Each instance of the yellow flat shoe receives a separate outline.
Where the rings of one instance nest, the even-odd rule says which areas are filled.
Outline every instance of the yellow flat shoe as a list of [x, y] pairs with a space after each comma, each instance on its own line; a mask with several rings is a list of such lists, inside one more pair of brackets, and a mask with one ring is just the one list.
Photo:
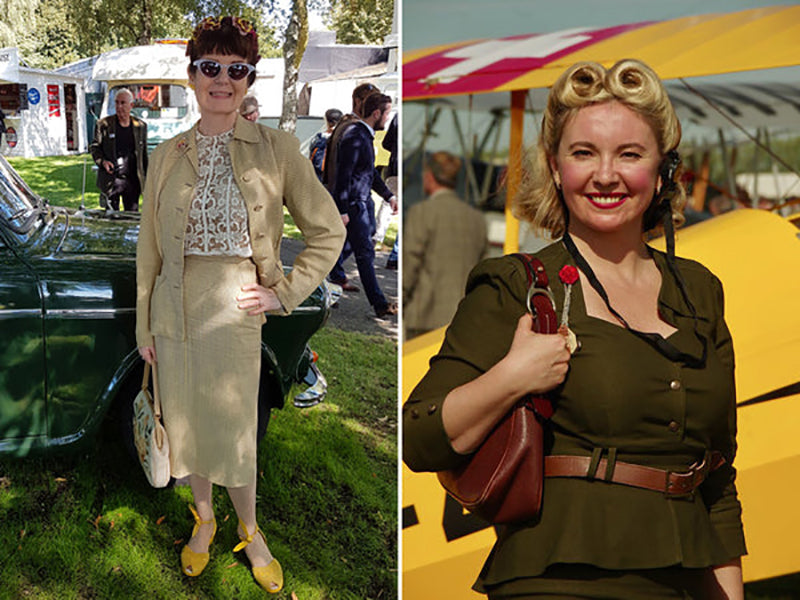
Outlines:
[[[282, 568], [277, 559], [273, 557], [273, 560], [267, 565], [263, 567], [252, 567], [252, 572], [254, 577], [260, 586], [269, 593], [277, 593], [281, 591], [283, 587], [283, 575]], [[234, 548], [234, 553], [243, 549], [253, 541], [254, 535], [260, 534], [266, 546], [266, 539], [263, 533], [257, 525], [254, 533], [250, 534], [243, 522], [239, 519], [239, 524], [246, 537], [239, 536], [241, 541]]]
[[[192, 551], [188, 544], [182, 549], [181, 556], [182, 572], [186, 575], [192, 577], [198, 576], [203, 572], [209, 561], [209, 552], [199, 553]], [[201, 525], [213, 523], [214, 527], [212, 534], [209, 540], [209, 546], [211, 545], [217, 530], [216, 519], [205, 521], [201, 519], [194, 506], [190, 505], [189, 508], [194, 516], [195, 522], [192, 533], [192, 538], [196, 535]]]

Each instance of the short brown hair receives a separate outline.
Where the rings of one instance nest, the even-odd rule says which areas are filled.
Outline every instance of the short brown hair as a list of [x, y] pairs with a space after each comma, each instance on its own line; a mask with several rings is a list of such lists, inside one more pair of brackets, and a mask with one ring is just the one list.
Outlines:
[[387, 95], [376, 92], [366, 97], [363, 102], [361, 118], [365, 118], [372, 114], [376, 110], [385, 110], [384, 106], [391, 104], [391, 98]]
[[[565, 125], [582, 107], [612, 101], [618, 101], [644, 118], [653, 130], [662, 157], [679, 146], [681, 138], [681, 127], [665, 88], [656, 73], [645, 63], [632, 59], [624, 59], [607, 69], [598, 63], [582, 62], [572, 65], [560, 76], [551, 89], [542, 121], [538, 143], [531, 160], [523, 168], [523, 180], [519, 191], [513, 201], [513, 211], [518, 218], [528, 221], [534, 229], [548, 233], [553, 237], [560, 237], [565, 231], [566, 225], [565, 210], [551, 171], [549, 159], [556, 156]], [[670, 200], [673, 224], [680, 225], [685, 221], [682, 213], [686, 200], [686, 192], [680, 181], [680, 168], [676, 174], [676, 190]]]
[[[193, 76], [196, 72], [196, 68], [193, 63], [203, 56], [211, 54], [233, 55], [243, 57], [247, 63], [256, 66], [260, 59], [258, 52], [258, 36], [256, 30], [249, 21], [238, 17], [226, 16], [222, 17], [207, 17], [196, 27], [191, 38], [187, 44], [186, 54], [190, 59], [189, 71]], [[248, 76], [248, 87], [254, 83], [256, 76], [255, 71]]]
[[370, 83], [364, 83], [357, 86], [352, 93], [352, 109], [353, 113], [359, 116], [364, 116], [362, 109], [365, 99], [372, 94], [376, 93], [380, 93], [380, 89], [376, 86]]
[[462, 163], [461, 159], [445, 151], [439, 151], [428, 156], [425, 162], [425, 167], [439, 184], [450, 189], [456, 189], [458, 175], [461, 169]]

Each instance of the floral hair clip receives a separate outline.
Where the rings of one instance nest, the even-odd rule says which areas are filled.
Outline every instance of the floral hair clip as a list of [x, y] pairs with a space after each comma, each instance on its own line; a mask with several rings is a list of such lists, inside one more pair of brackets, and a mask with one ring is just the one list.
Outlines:
[[227, 20], [231, 26], [235, 27], [242, 36], [250, 37], [255, 42], [257, 39], [257, 33], [251, 22], [241, 17], [232, 17], [226, 16], [214, 17], [210, 16], [203, 19], [194, 30], [192, 37], [192, 41], [197, 42], [202, 32], [220, 30]]
[[233, 17], [232, 20], [234, 27], [236, 27], [240, 34], [244, 36], [249, 36], [255, 38], [257, 34], [254, 27], [248, 20], [238, 17]]
[[206, 31], [211, 31], [221, 29], [223, 17], [213, 17], [209, 16], [202, 20], [195, 29], [192, 36], [192, 40], [196, 42], [201, 34]]

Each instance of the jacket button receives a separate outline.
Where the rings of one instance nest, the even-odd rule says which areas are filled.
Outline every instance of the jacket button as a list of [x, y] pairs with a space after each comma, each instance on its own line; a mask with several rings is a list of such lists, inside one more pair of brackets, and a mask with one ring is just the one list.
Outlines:
[[242, 177], [242, 181], [247, 182], [249, 181], [249, 177], [247, 175], [243, 175]]
[[256, 235], [256, 239], [262, 239], [267, 236], [266, 235], [265, 233], [261, 232]]
[[412, 409], [410, 412], [411, 418], [413, 419], [417, 419], [419, 418], [419, 414], [417, 410], [416, 409]]
[[256, 211], [260, 211], [263, 207], [263, 205], [256, 205], [253, 210]]
[[434, 414], [436, 412], [437, 408], [438, 407], [434, 404], [432, 404], [428, 407], [427, 412], [427, 414], [430, 415]]
[[682, 385], [680, 381], [681, 380], [674, 379], [676, 380], [672, 380], [669, 384], [670, 389], [674, 391], [677, 391], [681, 389]]
[[679, 423], [673, 420], [668, 424], [668, 428], [671, 432], [675, 433], [679, 431], [680, 427]]

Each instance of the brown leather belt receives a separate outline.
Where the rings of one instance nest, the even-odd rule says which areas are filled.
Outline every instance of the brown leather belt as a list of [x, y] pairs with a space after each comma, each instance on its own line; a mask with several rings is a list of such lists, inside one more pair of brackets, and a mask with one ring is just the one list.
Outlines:
[[604, 458], [599, 460], [594, 471], [590, 472], [593, 459], [588, 456], [552, 455], [545, 457], [545, 477], [572, 477], [603, 481], [636, 487], [661, 492], [668, 497], [682, 497], [691, 496], [694, 491], [706, 478], [709, 473], [723, 465], [725, 460], [721, 453], [715, 451], [706, 454], [703, 460], [695, 463], [686, 472], [676, 472], [618, 461], [613, 461], [609, 470], [609, 461]]

